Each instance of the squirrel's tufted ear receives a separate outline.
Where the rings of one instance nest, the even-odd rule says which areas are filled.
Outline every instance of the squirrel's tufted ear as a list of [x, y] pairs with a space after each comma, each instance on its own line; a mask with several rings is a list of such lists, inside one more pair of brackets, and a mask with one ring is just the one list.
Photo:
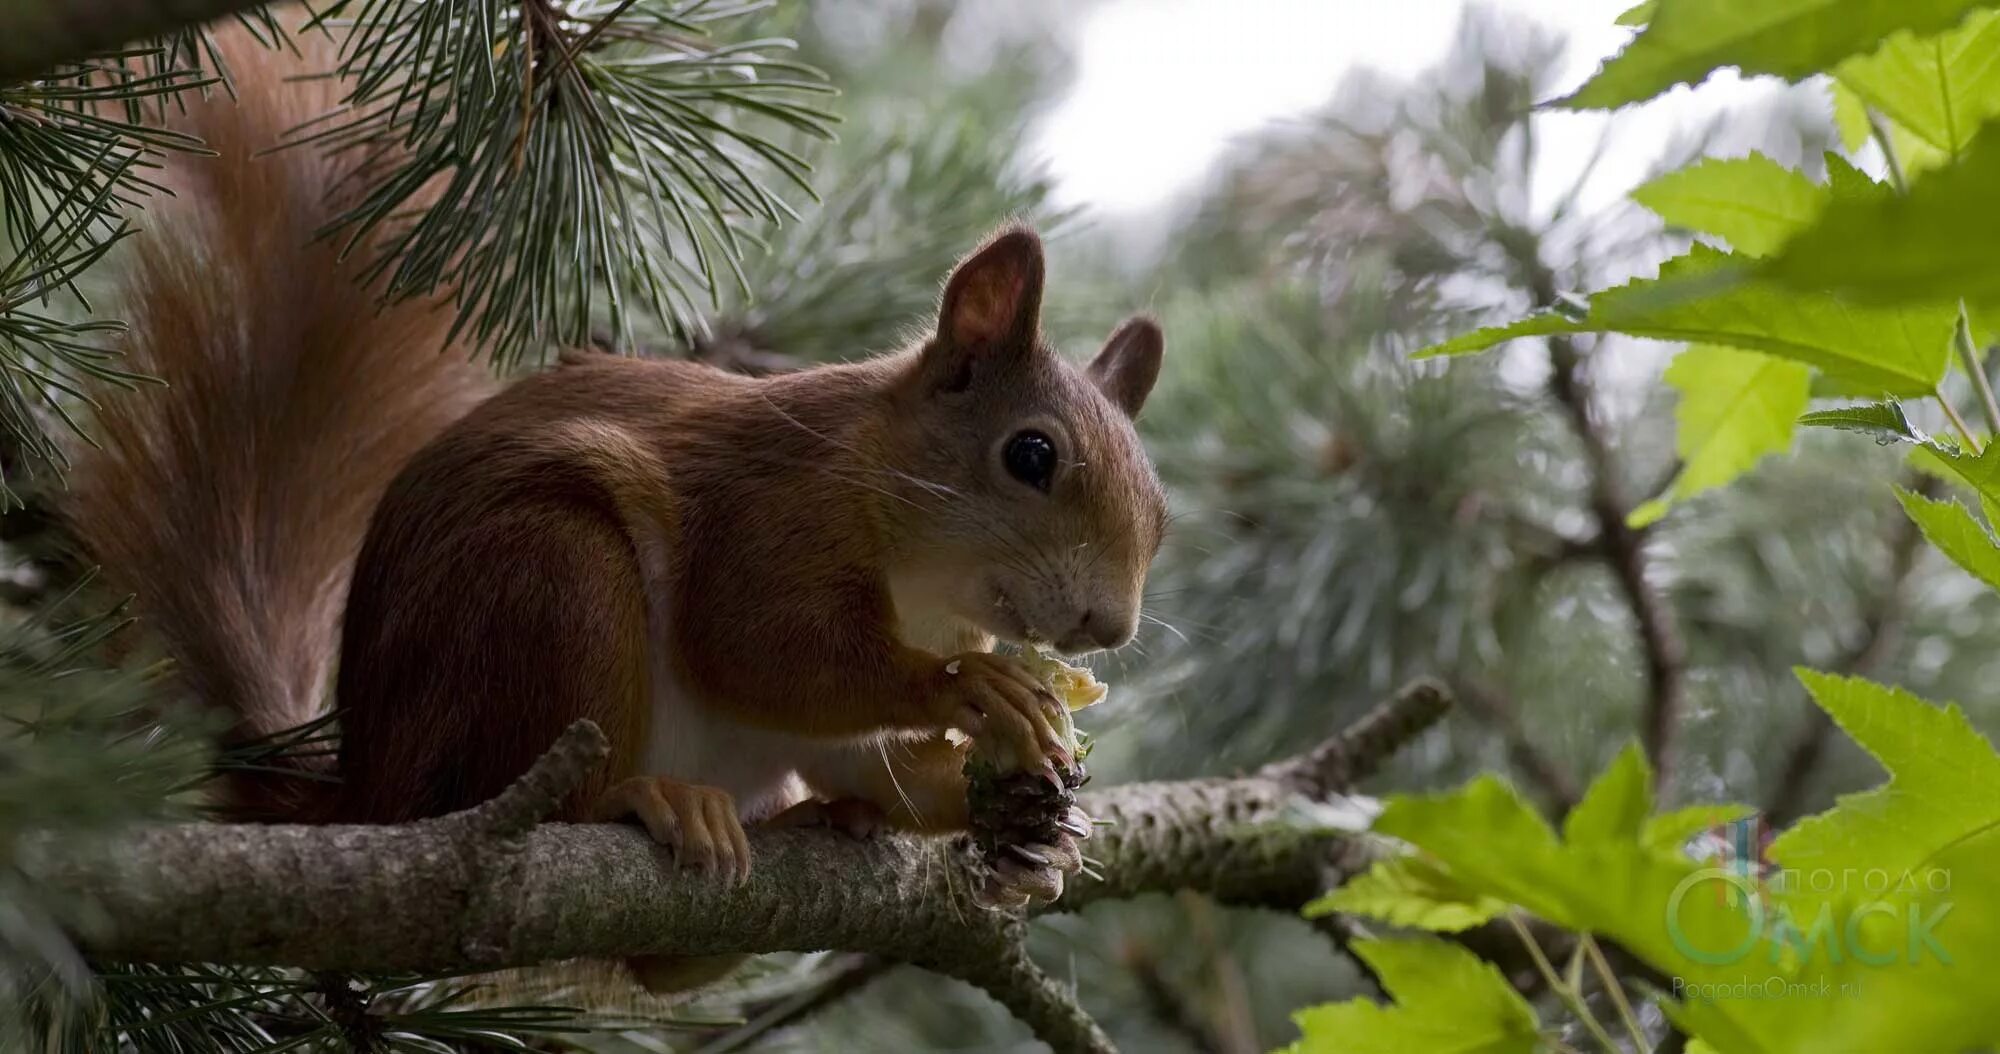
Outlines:
[[937, 337], [925, 362], [927, 371], [936, 373], [945, 387], [958, 388], [969, 383], [972, 363], [985, 356], [1018, 356], [1032, 352], [1037, 338], [1044, 277], [1042, 245], [1034, 232], [1023, 226], [1009, 226], [994, 235], [955, 268], [945, 287], [937, 327]]
[[1086, 370], [1087, 376], [1108, 398], [1129, 416], [1137, 416], [1161, 371], [1164, 343], [1163, 333], [1157, 323], [1148, 317], [1136, 316], [1127, 320], [1118, 327]]

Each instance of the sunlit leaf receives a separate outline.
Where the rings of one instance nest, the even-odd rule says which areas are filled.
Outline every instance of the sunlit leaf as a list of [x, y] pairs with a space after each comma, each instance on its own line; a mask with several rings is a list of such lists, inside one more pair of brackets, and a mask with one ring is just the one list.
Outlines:
[[1831, 292], [1861, 303], [1955, 305], [1961, 297], [1983, 304], [2000, 303], [2000, 255], [1990, 250], [2000, 239], [2000, 128], [1989, 124], [1973, 140], [1959, 160], [1918, 180], [1906, 196], [1869, 196], [1835, 200], [1813, 225], [1791, 240], [1762, 270], [1770, 281], [1815, 295]]
[[1736, 159], [1705, 159], [1694, 165], [1668, 172], [1631, 192], [1634, 200], [1659, 215], [1667, 224], [1725, 239], [1737, 253], [1759, 257], [1776, 250], [1788, 237], [1809, 225], [1831, 199], [1829, 188], [1758, 153]]
[[1838, 82], [1903, 128], [1949, 156], [1962, 152], [1981, 122], [2000, 111], [2000, 12], [1974, 12], [1960, 26], [1937, 36], [1922, 37], [1908, 32], [1897, 33], [1873, 54], [1848, 59], [1834, 71]]
[[1765, 0], [1750, 5], [1737, 0], [1659, 0], [1648, 16], [1646, 28], [1591, 79], [1559, 104], [1578, 109], [1613, 108], [1648, 99], [1677, 85], [1698, 83], [1719, 67], [1737, 67], [1747, 74], [1775, 74], [1794, 81], [1824, 70], [1843, 59], [1874, 49], [1885, 37], [1900, 30], [1931, 34], [1948, 28], [1980, 4], [1977, 0]]
[[1643, 526], [1658, 519], [1672, 502], [1726, 484], [1749, 470], [1764, 456], [1789, 450], [1795, 424], [1810, 399], [1810, 370], [1804, 365], [1752, 352], [1712, 345], [1694, 345], [1679, 353], [1666, 371], [1665, 380], [1681, 393], [1676, 413], [1676, 445], [1683, 467], [1665, 495], [1636, 507], [1629, 518], [1633, 526]]
[[[1697, 245], [1686, 255], [1664, 264], [1658, 279], [1639, 279], [1591, 298], [1587, 315], [1580, 319], [1552, 313], [1533, 316], [1511, 325], [1485, 328], [1425, 350], [1422, 356], [1475, 353], [1516, 338], [1571, 333], [1616, 332], [1657, 339], [1718, 344], [1761, 352], [1814, 366], [1861, 389], [1897, 395], [1928, 395], [1945, 375], [1956, 308], [1871, 308], [1852, 305], [1829, 295], [1795, 292], [1740, 276], [1750, 259]], [[1684, 291], [1712, 282], [1718, 290], [1702, 297]]]
[[2000, 757], [1956, 704], [1939, 707], [1902, 690], [1866, 680], [1801, 669], [1797, 674], [1817, 703], [1891, 774], [1889, 782], [1865, 793], [1843, 796], [1834, 810], [1798, 822], [1771, 845], [1771, 855], [1788, 867], [1883, 872], [1898, 877], [1927, 866], [1942, 848], [2000, 828]]
[[1898, 496], [1905, 510], [1932, 544], [1961, 567], [1994, 589], [2000, 590], [2000, 543], [1957, 501], [1931, 499], [1916, 493], [1899, 489]]
[[1534, 1011], [1498, 970], [1462, 946], [1435, 939], [1355, 941], [1351, 949], [1372, 969], [1396, 1004], [1385, 1006], [1364, 998], [1307, 1009], [1294, 1015], [1303, 1037], [1288, 1050], [1294, 1054], [1530, 1054], [1539, 1048], [1538, 1021]]
[[1630, 842], [1638, 837], [1652, 808], [1652, 769], [1639, 745], [1635, 741], [1624, 748], [1565, 818], [1563, 836], [1569, 844], [1593, 842]]
[[1912, 423], [1901, 404], [1891, 400], [1882, 402], [1825, 409], [1802, 414], [1799, 418], [1799, 424], [1810, 427], [1826, 427], [1866, 433], [1884, 441], [1900, 441], [1924, 444], [1932, 443], [1931, 437]]
[[1489, 921], [1505, 911], [1506, 903], [1467, 888], [1439, 867], [1416, 855], [1378, 861], [1367, 871], [1305, 906], [1304, 913], [1310, 919], [1338, 912], [1369, 917], [1395, 925], [1438, 932], [1458, 932]]

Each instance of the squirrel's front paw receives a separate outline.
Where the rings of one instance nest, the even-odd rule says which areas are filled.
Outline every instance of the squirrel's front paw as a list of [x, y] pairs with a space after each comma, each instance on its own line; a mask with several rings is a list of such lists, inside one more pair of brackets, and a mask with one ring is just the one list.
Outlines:
[[959, 728], [972, 736], [977, 750], [997, 759], [1004, 768], [1015, 770], [1044, 770], [1053, 776], [1057, 766], [1068, 768], [1075, 764], [1065, 733], [1067, 713], [1050, 689], [1016, 658], [986, 652], [964, 652], [943, 662], [933, 684], [933, 702], [941, 722]]
[[992, 869], [980, 894], [980, 900], [991, 906], [1013, 909], [1023, 907], [1032, 902], [1052, 902], [1063, 894], [1065, 877], [1082, 869], [1082, 856], [1075, 837], [1065, 833], [1049, 842], [1025, 845], [1011, 844], [1002, 847], [991, 864]]
[[750, 849], [731, 794], [718, 788], [675, 781], [661, 777], [632, 777], [614, 784], [599, 799], [593, 814], [602, 822], [636, 815], [655, 841], [672, 849], [680, 865], [717, 873], [740, 882], [748, 878], [750, 867]]

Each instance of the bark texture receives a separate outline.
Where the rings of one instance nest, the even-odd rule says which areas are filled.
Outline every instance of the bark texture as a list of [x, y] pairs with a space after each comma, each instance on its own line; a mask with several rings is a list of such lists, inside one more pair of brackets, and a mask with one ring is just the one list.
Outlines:
[[[355, 972], [479, 970], [573, 958], [842, 949], [915, 964], [973, 983], [994, 995], [1057, 1051], [1106, 1051], [1110, 1043], [1066, 991], [1041, 972], [1023, 951], [1024, 915], [981, 906], [973, 894], [984, 875], [968, 840], [891, 836], [860, 840], [821, 830], [753, 831], [753, 874], [741, 884], [681, 869], [635, 826], [538, 823], [606, 748], [599, 730], [585, 721], [571, 728], [531, 771], [497, 799], [462, 813], [402, 826], [161, 825], [90, 838], [51, 832], [27, 836], [20, 859], [31, 879], [72, 889], [94, 909], [74, 926], [79, 947], [101, 960], [265, 964]], [[1449, 702], [1440, 686], [1413, 684], [1340, 736], [1297, 758], [1241, 778], [1131, 784], [1081, 796], [1084, 809], [1106, 824], [1084, 845], [1098, 876], [1081, 876], [1041, 911], [1071, 911], [1097, 900], [1191, 888], [1226, 903], [1293, 909], [1386, 851], [1373, 837], [1303, 819], [1301, 805], [1337, 799], [1384, 757], [1440, 717]], [[1365, 821], [1365, 800], [1344, 798]]]

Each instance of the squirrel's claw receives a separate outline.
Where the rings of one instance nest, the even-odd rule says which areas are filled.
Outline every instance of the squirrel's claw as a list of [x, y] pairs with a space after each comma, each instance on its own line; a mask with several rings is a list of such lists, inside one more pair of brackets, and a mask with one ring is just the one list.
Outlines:
[[633, 816], [639, 819], [655, 842], [670, 847], [681, 866], [716, 873], [738, 884], [748, 879], [750, 871], [750, 849], [731, 794], [721, 789], [656, 777], [631, 777], [611, 786], [598, 800], [592, 814], [601, 822]]

